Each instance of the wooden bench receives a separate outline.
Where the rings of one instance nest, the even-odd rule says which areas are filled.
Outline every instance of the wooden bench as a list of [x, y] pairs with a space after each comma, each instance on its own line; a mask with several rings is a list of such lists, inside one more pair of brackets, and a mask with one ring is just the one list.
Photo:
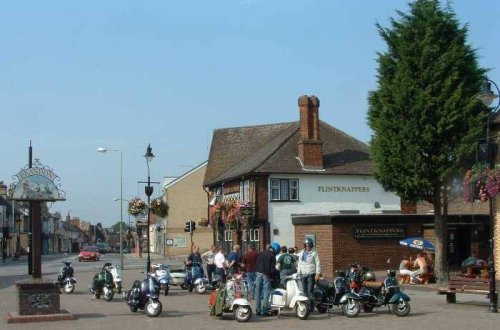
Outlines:
[[438, 289], [438, 294], [444, 295], [445, 293], [447, 303], [456, 303], [456, 293], [477, 294], [489, 294], [489, 278], [468, 278], [464, 277], [452, 276], [449, 283], [448, 287]]

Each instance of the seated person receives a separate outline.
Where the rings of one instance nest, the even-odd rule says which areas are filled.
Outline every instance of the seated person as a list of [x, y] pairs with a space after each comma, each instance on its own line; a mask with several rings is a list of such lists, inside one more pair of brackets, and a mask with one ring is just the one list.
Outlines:
[[[410, 269], [410, 262], [405, 255], [399, 266], [399, 272], [400, 276], [410, 276], [412, 272]], [[404, 282], [404, 278], [401, 279], [401, 284]]]
[[415, 268], [418, 267], [418, 269], [410, 274], [411, 278], [411, 283], [415, 284], [417, 280], [420, 284], [422, 282], [422, 278], [421, 275], [423, 274], [427, 274], [427, 263], [422, 253], [418, 253], [414, 263], [413, 265]]

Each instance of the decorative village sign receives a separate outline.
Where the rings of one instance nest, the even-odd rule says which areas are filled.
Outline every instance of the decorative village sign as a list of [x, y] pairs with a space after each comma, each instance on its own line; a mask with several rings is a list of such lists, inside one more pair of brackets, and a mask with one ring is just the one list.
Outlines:
[[60, 201], [65, 200], [65, 193], [59, 189], [60, 184], [56, 183], [60, 179], [50, 168], [41, 164], [37, 158], [32, 163], [32, 148], [30, 141], [29, 154], [29, 164], [13, 177], [19, 182], [11, 184], [9, 199], [17, 201], [29, 202], [31, 231], [30, 250], [28, 261], [31, 265], [33, 278], [16, 282], [18, 294], [18, 314], [10, 313], [7, 318], [7, 323], [22, 322], [31, 322], [38, 319], [39, 315], [50, 315], [56, 320], [73, 319], [74, 315], [67, 313], [60, 313], [60, 292], [57, 282], [42, 279], [41, 265], [42, 235], [42, 203]]
[[9, 199], [20, 201], [47, 201], [45, 202], [61, 201], [65, 200], [65, 193], [59, 189], [60, 184], [56, 184], [60, 179], [51, 169], [41, 164], [38, 159], [35, 159], [33, 166], [22, 169], [19, 173], [14, 176], [18, 181], [13, 187], [12, 197]]

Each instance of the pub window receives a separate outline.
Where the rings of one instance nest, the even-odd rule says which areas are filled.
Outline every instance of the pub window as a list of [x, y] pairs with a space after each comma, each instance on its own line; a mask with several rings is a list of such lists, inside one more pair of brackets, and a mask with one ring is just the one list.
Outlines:
[[251, 241], [258, 242], [259, 240], [259, 229], [250, 229], [249, 232], [249, 240]]
[[233, 241], [233, 231], [231, 230], [225, 230], [224, 233], [224, 241]]
[[250, 182], [249, 180], [245, 180], [240, 182], [240, 198], [238, 198], [242, 201], [248, 201], [250, 200], [249, 196], [250, 186]]
[[270, 179], [270, 192], [271, 200], [292, 201], [299, 200], [299, 179]]

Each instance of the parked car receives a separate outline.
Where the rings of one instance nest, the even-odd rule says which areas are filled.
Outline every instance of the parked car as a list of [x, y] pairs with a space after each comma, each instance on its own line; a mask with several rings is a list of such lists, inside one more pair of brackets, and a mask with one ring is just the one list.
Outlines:
[[79, 255], [78, 256], [78, 260], [79, 262], [83, 261], [87, 261], [91, 260], [95, 261], [99, 261], [100, 255], [96, 246], [83, 246], [80, 251]]
[[110, 252], [111, 250], [106, 243], [102, 243], [102, 242], [100, 243], [96, 243], [96, 248], [97, 246], [98, 251], [100, 254], [104, 254]]

